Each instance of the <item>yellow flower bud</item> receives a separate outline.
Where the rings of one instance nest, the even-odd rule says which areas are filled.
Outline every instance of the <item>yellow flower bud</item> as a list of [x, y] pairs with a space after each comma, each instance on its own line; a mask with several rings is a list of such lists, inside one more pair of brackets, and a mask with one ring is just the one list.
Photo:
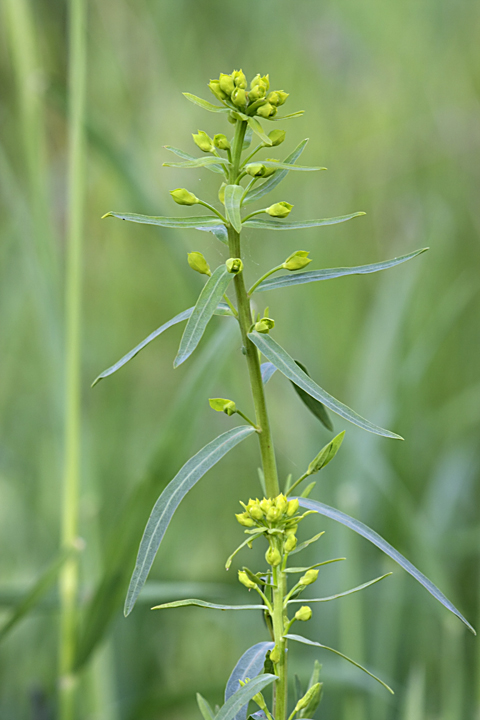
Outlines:
[[284, 548], [286, 553], [288, 553], [292, 552], [295, 548], [297, 544], [297, 538], [293, 534], [288, 536], [284, 544]]
[[297, 498], [289, 500], [287, 510], [287, 515], [288, 517], [292, 517], [297, 511], [299, 507], [299, 502]]
[[283, 515], [288, 505], [288, 501], [285, 495], [281, 494], [279, 495], [278, 495], [275, 501], [276, 506], [280, 514]]
[[245, 109], [246, 105], [246, 91], [242, 88], [238, 87], [232, 92], [231, 99], [234, 105], [241, 109]]
[[234, 80], [232, 76], [227, 74], [221, 73], [219, 77], [219, 86], [221, 90], [228, 96], [230, 96], [235, 88]]
[[274, 567], [278, 566], [281, 562], [281, 557], [280, 553], [278, 549], [270, 546], [267, 551], [265, 556], [267, 563]]
[[286, 537], [295, 536], [298, 528], [298, 524], [296, 523], [287, 527], [285, 531]]
[[207, 262], [202, 253], [194, 251], [196, 252], [190, 252], [187, 257], [189, 266], [198, 273], [203, 274], [210, 276], [211, 272], [210, 268]]
[[252, 700], [263, 710], [265, 710], [267, 706], [264, 698], [262, 694], [263, 693], [257, 693], [257, 694], [253, 696]]
[[199, 201], [197, 197], [194, 194], [183, 188], [179, 188], [169, 192], [177, 204], [190, 206], [198, 203]]
[[276, 645], [270, 652], [270, 660], [274, 663], [278, 663], [280, 659], [280, 649]]
[[306, 586], [315, 582], [317, 579], [319, 571], [318, 569], [309, 569], [305, 574], [299, 581], [299, 585]]
[[236, 517], [238, 522], [243, 526], [248, 527], [252, 527], [256, 524], [255, 523], [253, 519], [249, 517], [247, 513], [242, 513], [238, 514], [235, 514], [235, 518]]
[[281, 90], [279, 91], [274, 91], [270, 93], [267, 97], [268, 102], [275, 107], [280, 106], [284, 104], [289, 95], [289, 94]]
[[268, 510], [266, 514], [266, 518], [268, 522], [275, 522], [280, 517], [280, 513], [278, 509], [277, 508], [272, 506]]
[[[263, 178], [264, 177], [266, 178], [274, 174], [277, 170], [275, 167], [271, 166], [264, 166]], [[280, 162], [276, 159], [270, 158], [267, 158], [268, 161], [273, 162]]]
[[198, 131], [198, 134], [192, 134], [195, 143], [202, 151], [207, 153], [213, 151], [214, 147], [212, 140], [205, 131]]
[[262, 77], [258, 74], [252, 79], [250, 86], [252, 90], [257, 84], [262, 83], [266, 86], [266, 87], [267, 92], [270, 86], [269, 79], [269, 75], [264, 76]]
[[308, 606], [302, 606], [295, 614], [295, 619], [301, 621], [308, 621], [312, 616], [312, 611], [310, 607]]
[[260, 502], [260, 507], [265, 513], [268, 512], [269, 508], [271, 507], [272, 503], [271, 499], [265, 498], [263, 498]]
[[226, 262], [226, 266], [229, 273], [236, 274], [240, 273], [243, 269], [243, 261], [239, 258], [229, 258]]
[[245, 170], [250, 176], [255, 177], [260, 177], [264, 176], [266, 168], [263, 164], [259, 163], [250, 163], [245, 166]]
[[216, 98], [222, 102], [230, 96], [222, 90], [220, 86], [219, 80], [211, 80], [208, 86]]
[[250, 579], [245, 571], [238, 571], [238, 579], [243, 585], [249, 589], [252, 589], [256, 587], [255, 583], [251, 580]]
[[262, 519], [264, 514], [259, 505], [255, 504], [250, 508], [248, 508], [248, 511], [251, 517], [256, 520], [260, 520]]
[[246, 89], [247, 87], [247, 83], [245, 75], [242, 70], [238, 70], [240, 71], [233, 71], [232, 76], [235, 86], [241, 89]]
[[297, 251], [288, 257], [284, 263], [283, 268], [290, 271], [294, 271], [302, 269], [308, 265], [313, 259], [309, 258], [308, 259], [309, 251]]
[[234, 402], [230, 400], [222, 398], [210, 398], [209, 403], [211, 408], [218, 412], [224, 412], [230, 416], [236, 413], [236, 406]]
[[219, 201], [223, 204], [224, 204], [224, 200], [226, 183], [224, 181], [219, 188], [218, 197]]
[[224, 134], [216, 134], [213, 139], [214, 144], [217, 148], [222, 150], [226, 150], [230, 149], [230, 144], [227, 138]]
[[319, 695], [322, 685], [321, 683], [317, 683], [313, 685], [297, 703], [295, 707], [295, 712], [306, 709], [310, 705], [311, 701]]
[[259, 82], [249, 91], [248, 96], [249, 101], [252, 103], [265, 97], [267, 89], [265, 84], [263, 82]]
[[286, 136], [286, 132], [285, 131], [276, 129], [277, 130], [272, 130], [268, 135], [268, 136], [272, 143], [272, 146], [277, 146], [284, 142]]
[[256, 114], [259, 116], [266, 119], [272, 116], [274, 109], [273, 105], [271, 103], [267, 102], [256, 109]]
[[287, 217], [290, 213], [293, 207], [290, 203], [282, 201], [274, 204], [265, 210], [270, 216], [279, 218], [283, 218]]
[[259, 322], [255, 323], [254, 328], [257, 332], [261, 333], [266, 334], [273, 328], [275, 324], [274, 320], [270, 318], [264, 317]]

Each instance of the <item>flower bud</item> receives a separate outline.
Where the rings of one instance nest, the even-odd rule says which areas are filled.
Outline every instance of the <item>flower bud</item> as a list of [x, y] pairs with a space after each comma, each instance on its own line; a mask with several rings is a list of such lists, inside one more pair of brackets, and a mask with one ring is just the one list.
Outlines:
[[216, 148], [223, 150], [226, 150], [230, 149], [230, 144], [227, 138], [224, 134], [216, 134], [213, 139], [214, 144]]
[[224, 204], [225, 201], [224, 200], [226, 184], [227, 183], [223, 182], [220, 187], [218, 193], [218, 198], [221, 203]]
[[234, 82], [236, 87], [242, 89], [246, 89], [247, 87], [247, 83], [245, 75], [242, 70], [238, 70], [240, 71], [233, 71], [232, 76]]
[[229, 122], [234, 125], [236, 124], [237, 120], [237, 119], [234, 112], [232, 111], [228, 113], [227, 118], [228, 122]]
[[270, 216], [280, 218], [284, 218], [288, 216], [291, 211], [293, 207], [290, 203], [282, 201], [274, 204], [265, 210]]
[[266, 169], [264, 165], [260, 163], [250, 163], [245, 166], [245, 170], [250, 176], [255, 177], [260, 177], [264, 176], [264, 173]]
[[226, 262], [226, 267], [229, 273], [233, 274], [237, 274], [243, 271], [243, 261], [239, 258], [229, 258]]
[[281, 557], [280, 553], [278, 549], [270, 546], [267, 551], [265, 556], [267, 563], [274, 567], [279, 565], [281, 561]]
[[256, 584], [251, 580], [250, 579], [245, 571], [238, 571], [238, 579], [243, 585], [249, 589], [252, 589], [256, 587]]
[[[274, 174], [277, 170], [278, 169], [272, 166], [264, 166], [263, 178], [264, 177], [265, 178], [269, 177]], [[272, 158], [268, 158], [266, 159], [270, 162], [276, 162], [274, 163], [280, 162], [277, 160]]]
[[208, 86], [216, 98], [222, 102], [230, 96], [222, 90], [220, 86], [219, 80], [211, 80]]
[[268, 135], [269, 139], [271, 140], [272, 146], [277, 146], [284, 142], [286, 136], [286, 132], [282, 130], [276, 129], [277, 130], [272, 130]]
[[264, 698], [261, 692], [253, 696], [252, 700], [262, 709], [260, 710], [265, 710], [267, 706]]
[[271, 506], [267, 512], [266, 517], [266, 518], [268, 522], [275, 522], [280, 517], [280, 513], [278, 509], [277, 508], [272, 506], [272, 508]]
[[265, 97], [267, 89], [263, 82], [260, 82], [250, 90], [248, 94], [249, 101], [252, 103]]
[[283, 515], [288, 505], [288, 501], [285, 495], [281, 494], [277, 496], [276, 501], [276, 506], [280, 514]]
[[289, 94], [281, 90], [279, 91], [274, 91], [270, 93], [267, 97], [268, 102], [275, 107], [280, 106], [284, 104], [289, 95]]
[[204, 152], [211, 152], [214, 148], [213, 142], [206, 132], [202, 131], [198, 131], [198, 134], [192, 134], [195, 144]]
[[236, 406], [234, 402], [228, 399], [220, 398], [210, 398], [209, 403], [211, 408], [218, 412], [224, 412], [230, 416], [236, 413]]
[[260, 507], [265, 513], [268, 512], [269, 508], [271, 507], [272, 503], [271, 499], [267, 498], [263, 498], [260, 502]]
[[242, 88], [238, 87], [232, 92], [231, 99], [234, 105], [241, 109], [245, 109], [246, 105], [246, 91]]
[[286, 553], [288, 553], [292, 552], [295, 548], [297, 544], [297, 538], [293, 534], [288, 536], [284, 544], [284, 548]]
[[299, 502], [297, 498], [289, 500], [287, 510], [287, 515], [288, 517], [292, 517], [297, 511], [299, 507]]
[[317, 579], [319, 571], [318, 569], [309, 569], [305, 574], [299, 581], [299, 585], [306, 586], [315, 582]]
[[308, 258], [309, 251], [297, 251], [288, 257], [284, 263], [283, 268], [290, 271], [294, 271], [302, 269], [308, 265], [312, 260], [311, 258]]
[[259, 505], [257, 504], [256, 504], [249, 508], [248, 507], [248, 511], [251, 517], [256, 520], [260, 520], [262, 519], [264, 514]]
[[276, 645], [270, 652], [270, 656], [269, 657], [272, 663], [278, 663], [280, 659], [280, 649]]
[[259, 116], [266, 119], [270, 117], [272, 115], [274, 108], [272, 104], [268, 102], [267, 102], [256, 109], [256, 114]]
[[210, 268], [207, 262], [202, 253], [194, 251], [196, 252], [190, 252], [187, 257], [189, 266], [198, 273], [203, 274], [210, 276], [211, 272]]
[[232, 76], [227, 74], [221, 73], [219, 77], [219, 84], [220, 90], [228, 96], [230, 96], [235, 88], [234, 80]]
[[257, 332], [261, 333], [266, 334], [273, 328], [275, 324], [274, 320], [270, 318], [264, 317], [259, 322], [255, 323], [254, 328]]
[[296, 523], [287, 527], [285, 531], [286, 537], [295, 536], [298, 528], [298, 524]]
[[169, 192], [177, 204], [190, 206], [198, 203], [199, 201], [197, 197], [194, 194], [183, 188], [179, 188]]
[[295, 614], [295, 619], [301, 621], [308, 621], [312, 616], [312, 611], [310, 607], [308, 606], [302, 606]]
[[319, 693], [321, 689], [321, 683], [317, 683], [313, 685], [297, 703], [295, 707], [295, 713], [306, 708], [309, 706], [313, 698], [315, 698]]
[[262, 83], [266, 86], [266, 87], [267, 92], [270, 86], [269, 79], [269, 75], [263, 76], [262, 78], [258, 73], [252, 80], [250, 86], [252, 90], [257, 84]]
[[249, 517], [247, 513], [241, 513], [239, 514], [235, 514], [235, 518], [236, 517], [238, 522], [243, 526], [248, 527], [252, 527], [255, 525], [255, 521], [251, 518]]

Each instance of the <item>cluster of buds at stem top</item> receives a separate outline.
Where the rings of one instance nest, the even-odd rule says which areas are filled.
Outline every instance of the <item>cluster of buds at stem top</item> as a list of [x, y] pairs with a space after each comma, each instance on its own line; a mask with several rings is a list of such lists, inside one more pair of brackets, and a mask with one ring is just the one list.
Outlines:
[[221, 73], [218, 79], [210, 80], [209, 87], [215, 97], [228, 107], [238, 110], [267, 119], [273, 119], [277, 112], [277, 108], [285, 103], [289, 95], [282, 90], [276, 90], [270, 91], [269, 75], [264, 76], [256, 75], [249, 85], [242, 70], [236, 70], [229, 74]]
[[[302, 518], [298, 516], [299, 503], [297, 499], [288, 500], [285, 495], [281, 494], [274, 498], [268, 498], [249, 500], [248, 504], [241, 503], [245, 512], [236, 515], [238, 522], [246, 528], [251, 528], [255, 527], [273, 529], [280, 531], [274, 534], [269, 534], [269, 547], [265, 555], [267, 563], [273, 567], [280, 565], [282, 558], [296, 547], [297, 541], [296, 534], [298, 523]], [[244, 579], [239, 577], [240, 581], [245, 584]]]

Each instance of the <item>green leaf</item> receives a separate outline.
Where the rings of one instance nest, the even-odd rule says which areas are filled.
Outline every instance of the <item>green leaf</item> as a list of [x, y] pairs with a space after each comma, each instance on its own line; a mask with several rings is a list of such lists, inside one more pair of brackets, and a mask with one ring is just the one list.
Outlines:
[[174, 369], [181, 364], [191, 355], [198, 345], [212, 316], [213, 316], [218, 305], [229, 284], [233, 278], [233, 274], [229, 273], [225, 265], [224, 263], [216, 268], [202, 289], [194, 309], [188, 321], [180, 342], [180, 346], [176, 357], [174, 361]]
[[237, 233], [240, 233], [242, 228], [242, 221], [240, 213], [240, 203], [245, 189], [239, 185], [227, 185], [225, 188], [224, 202], [227, 218]]
[[300, 171], [315, 171], [326, 170], [326, 167], [314, 166], [299, 166], [292, 163], [271, 161], [266, 160], [262, 160], [260, 164], [270, 167], [274, 167], [282, 170], [293, 171], [291, 170]]
[[[312, 413], [328, 430], [333, 431], [334, 427], [327, 411], [323, 404], [292, 382], [292, 386], [299, 397], [305, 405]], [[303, 364], [298, 361], [295, 361], [296, 365], [308, 376], [310, 377], [307, 369]]]
[[233, 720], [244, 706], [259, 692], [274, 681], [279, 678], [274, 675], [266, 673], [258, 676], [250, 680], [246, 685], [242, 687], [229, 697], [228, 701], [222, 706], [216, 716], [215, 720]]
[[199, 106], [208, 111], [218, 113], [227, 113], [230, 111], [228, 107], [217, 106], [209, 102], [190, 93], [185, 93], [182, 94], [191, 102]]
[[198, 227], [195, 229], [211, 232], [219, 241], [228, 246], [228, 233], [226, 227], [221, 223], [216, 226], [208, 227]]
[[247, 610], [256, 609], [267, 610], [268, 608], [264, 605], [232, 605], [214, 604], [198, 599], [184, 599], [155, 606], [151, 608], [152, 610], [167, 609], [190, 606], [195, 606], [205, 608], [221, 610]]
[[231, 163], [225, 158], [213, 156], [208, 156], [197, 158], [179, 163], [163, 163], [164, 168], [165, 167], [183, 168], [187, 169], [210, 166], [214, 166], [218, 164], [227, 166]]
[[253, 134], [252, 128], [251, 127], [247, 127], [245, 134], [243, 143], [242, 147], [242, 151], [246, 150], [251, 145]]
[[297, 274], [291, 274], [269, 278], [261, 283], [254, 292], [260, 292], [329, 279], [350, 275], [361, 274], [367, 274], [376, 272], [393, 267], [409, 260], [421, 254], [430, 248], [423, 248], [406, 255], [386, 261], [372, 264], [354, 267], [345, 267], [315, 270]]
[[[271, 191], [285, 178], [289, 171], [289, 169], [284, 169], [274, 173], [265, 182], [249, 191], [243, 201], [243, 206], [259, 199]], [[308, 139], [304, 139], [294, 150], [293, 152], [284, 159], [283, 163], [289, 165], [294, 164], [296, 160], [300, 157], [308, 142]]]
[[276, 116], [271, 120], [276, 121], [280, 121], [286, 119], [291, 119], [302, 116], [303, 115], [305, 111], [304, 110], [300, 110], [283, 116]]
[[[185, 152], [182, 150], [172, 146], [166, 145], [163, 147], [185, 160], [194, 161], [198, 158], [190, 154]], [[221, 165], [207, 165], [206, 167], [213, 172], [223, 174], [224, 172]]]
[[300, 506], [315, 511], [324, 516], [332, 519], [348, 527], [375, 545], [404, 569], [422, 585], [426, 588], [429, 593], [463, 622], [473, 634], [477, 634], [470, 624], [456, 608], [434, 584], [411, 563], [377, 533], [373, 530], [359, 521], [334, 508], [314, 500], [299, 498], [299, 502]]
[[165, 489], [156, 502], [146, 526], [140, 545], [134, 570], [129, 586], [125, 603], [125, 616], [130, 613], [145, 582], [159, 547], [174, 513], [181, 501], [192, 487], [227, 453], [234, 447], [256, 431], [251, 426], [241, 426], [232, 429], [218, 437], [203, 448], [185, 464]]
[[311, 544], [315, 542], [322, 537], [325, 532], [324, 530], [308, 540], [303, 542], [299, 545], [292, 551], [289, 554], [290, 556], [297, 553], [301, 551], [307, 547]]
[[325, 602], [333, 600], [353, 594], [362, 590], [388, 577], [393, 574], [389, 572], [368, 582], [364, 583], [349, 590], [338, 594], [321, 598], [311, 598], [299, 600], [289, 600], [287, 604], [301, 603], [305, 604], [307, 601], [308, 603], [315, 602]]
[[228, 570], [230, 567], [234, 557], [236, 556], [238, 552], [246, 546], [251, 544], [251, 542], [259, 537], [266, 532], [266, 528], [261, 530], [253, 530], [248, 538], [237, 547], [236, 549], [228, 558], [225, 565], [225, 569]]
[[311, 493], [316, 484], [316, 481], [313, 481], [313, 482], [306, 486], [301, 495], [301, 497], [309, 497], [309, 496]]
[[301, 636], [292, 634], [286, 634], [285, 638], [301, 643], [325, 649], [336, 654], [349, 662], [361, 670], [381, 684], [384, 687], [392, 694], [395, 692], [385, 683], [379, 678], [364, 667], [344, 654], [332, 648], [310, 640]]
[[318, 472], [331, 462], [340, 448], [346, 431], [342, 431], [326, 445], [321, 450], [308, 466], [308, 474], [311, 475]]
[[243, 226], [259, 229], [282, 230], [289, 230], [309, 228], [336, 224], [344, 222], [356, 217], [365, 215], [364, 211], [338, 217], [306, 221], [290, 222], [270, 220], [266, 220], [254, 218], [245, 221]]
[[149, 224], [169, 228], [195, 228], [201, 230], [209, 230], [221, 224], [217, 218], [213, 216], [174, 217], [149, 216], [145, 215], [130, 213], [117, 213], [112, 211], [105, 214], [103, 218], [111, 216], [123, 220], [143, 224]]
[[200, 693], [196, 693], [196, 698], [198, 706], [204, 720], [214, 720], [214, 714], [213, 710], [210, 705], [204, 697]]
[[256, 118], [248, 116], [247, 121], [249, 126], [252, 130], [267, 146], [271, 146], [272, 142], [268, 136], [264, 131], [260, 123]]
[[[176, 316], [158, 328], [134, 348], [113, 365], [101, 373], [94, 381], [90, 387], [94, 387], [98, 382], [114, 373], [135, 357], [138, 353], [167, 329], [189, 318], [194, 311], [194, 307], [191, 307]], [[230, 308], [224, 303], [220, 303], [214, 313], [215, 315], [232, 315]]]
[[[240, 658], [232, 672], [227, 683], [225, 691], [225, 703], [241, 687], [239, 681], [245, 682], [247, 678], [251, 679], [257, 676], [261, 673], [264, 667], [265, 657], [268, 651], [272, 650], [274, 646], [274, 642], [260, 642], [249, 648]], [[246, 720], [247, 710], [247, 704], [241, 708], [241, 709], [235, 716], [234, 720]]]
[[288, 354], [271, 336], [253, 331], [247, 335], [263, 354], [267, 360], [271, 362], [290, 380], [317, 400], [321, 402], [334, 412], [355, 425], [374, 434], [397, 439], [403, 439], [399, 435], [375, 425], [361, 416], [339, 401], [334, 398], [319, 386], [304, 372], [298, 366]]
[[341, 561], [345, 561], [346, 559], [344, 556], [339, 558], [335, 558], [320, 562], [310, 566], [306, 567], [291, 567], [286, 569], [284, 572], [294, 574], [304, 573], [311, 569], [314, 569], [320, 567], [337, 562]]
[[262, 381], [264, 385], [269, 381], [272, 376], [276, 371], [276, 367], [272, 363], [268, 362], [266, 363], [262, 363], [261, 368]]

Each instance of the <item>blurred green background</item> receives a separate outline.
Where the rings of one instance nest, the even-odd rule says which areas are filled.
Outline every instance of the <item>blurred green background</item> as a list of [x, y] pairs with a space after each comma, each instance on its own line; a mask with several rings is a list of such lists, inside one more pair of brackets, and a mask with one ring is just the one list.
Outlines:
[[[177, 371], [171, 369], [182, 328], [172, 329], [113, 377], [90, 390], [91, 380], [166, 320], [194, 303], [203, 281], [186, 266], [186, 251], [200, 250], [213, 265], [225, 257], [225, 250], [209, 233], [164, 230], [99, 219], [107, 210], [179, 215], [167, 192], [183, 185], [207, 199], [216, 199], [217, 175], [164, 168], [166, 143], [195, 153], [191, 132], [228, 132], [227, 122], [186, 102], [184, 90], [211, 99], [207, 81], [240, 66], [248, 76], [269, 72], [273, 85], [289, 92], [288, 111], [306, 109], [304, 117], [275, 125], [288, 131], [281, 158], [306, 137], [311, 138], [301, 162], [328, 166], [328, 173], [289, 175], [272, 199], [294, 203], [292, 219], [336, 216], [363, 209], [368, 215], [338, 226], [277, 235], [246, 231], [245, 253], [252, 279], [297, 249], [311, 249], [315, 268], [370, 263], [430, 245], [430, 252], [385, 274], [341, 279], [263, 295], [276, 320], [275, 337], [308, 367], [322, 386], [362, 414], [406, 437], [404, 444], [370, 435], [335, 418], [335, 431], [348, 430], [341, 454], [322, 474], [313, 495], [370, 524], [431, 578], [475, 625], [480, 626], [479, 540], [480, 388], [478, 195], [479, 179], [480, 6], [470, 0], [363, 1], [263, 0], [226, 1], [92, 0], [88, 3], [87, 191], [83, 259], [81, 534], [87, 544], [81, 558], [81, 606], [77, 660], [79, 679], [78, 718], [93, 720], [197, 719], [196, 690], [217, 703], [236, 660], [249, 645], [268, 637], [259, 617], [194, 609], [150, 613], [149, 602], [192, 596], [244, 601], [235, 573], [222, 570], [225, 558], [243, 536], [233, 518], [240, 498], [258, 495], [257, 446], [250, 441], [229, 455], [187, 496], [167, 533], [142, 601], [126, 621], [120, 609], [145, 521], [159, 492], [193, 453], [233, 423], [208, 409], [208, 396], [245, 398], [248, 389], [239, 340], [225, 319], [215, 318], [196, 355]], [[3, 0], [0, 33], [1, 309], [0, 618], [2, 622], [58, 553], [63, 452], [64, 325], [67, 105], [67, 3], [56, 0]], [[340, 591], [393, 569], [393, 577], [360, 594], [318, 607], [305, 633], [364, 662], [395, 688], [394, 697], [338, 658], [291, 647], [291, 666], [306, 680], [315, 656], [322, 662], [325, 693], [317, 720], [478, 720], [480, 716], [480, 645], [457, 620], [367, 542], [324, 519], [325, 536], [304, 561], [346, 555], [348, 561], [325, 567], [317, 587], [322, 594]], [[58, 599], [53, 589], [0, 645], [0, 717], [10, 720], [56, 718]], [[304, 408], [287, 382], [276, 375], [267, 386], [280, 472], [299, 474], [330, 436]], [[309, 519], [307, 531], [319, 529], [319, 521]]]

